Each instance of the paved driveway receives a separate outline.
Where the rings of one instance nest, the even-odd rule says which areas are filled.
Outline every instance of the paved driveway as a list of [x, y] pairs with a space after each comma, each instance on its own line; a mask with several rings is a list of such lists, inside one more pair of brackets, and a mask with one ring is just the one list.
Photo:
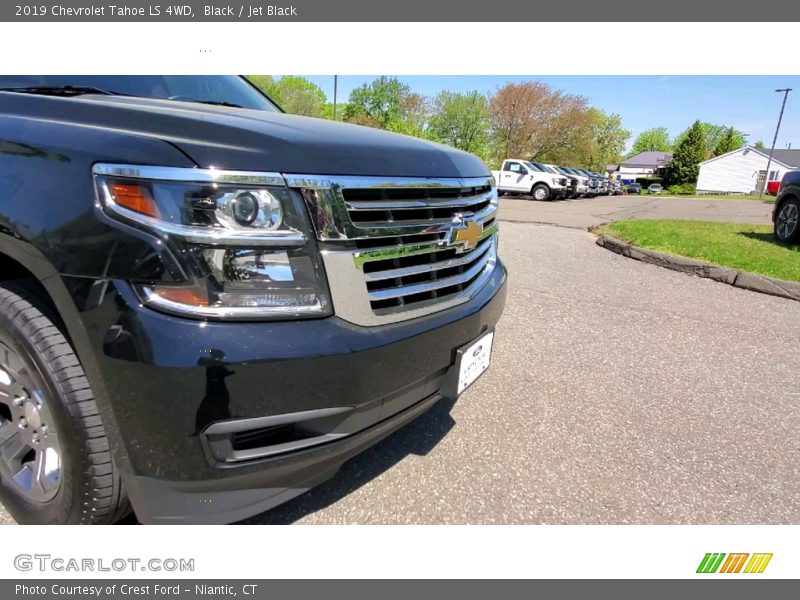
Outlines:
[[773, 205], [759, 201], [716, 200], [706, 199], [677, 199], [643, 195], [639, 196], [616, 196], [546, 202], [542, 202], [514, 197], [502, 197], [500, 201], [501, 209], [501, 219], [529, 223], [547, 223], [584, 229], [614, 220], [634, 218], [677, 219], [703, 220], [769, 224]]
[[800, 522], [800, 390], [793, 384], [800, 369], [800, 357], [789, 351], [800, 337], [800, 303], [753, 293], [626, 259], [597, 247], [590, 233], [566, 228], [506, 223], [502, 225], [502, 251], [511, 273], [509, 305], [498, 330], [493, 369], [454, 404], [443, 404], [346, 466], [333, 481], [250, 523], [640, 523], [748, 524]]

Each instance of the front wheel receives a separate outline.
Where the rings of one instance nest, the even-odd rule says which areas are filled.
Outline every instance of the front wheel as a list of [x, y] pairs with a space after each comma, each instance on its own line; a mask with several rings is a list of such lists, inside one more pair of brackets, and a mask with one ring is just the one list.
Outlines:
[[89, 385], [78, 359], [69, 343], [34, 296], [21, 287], [0, 284], [0, 501], [16, 521], [23, 524], [94, 524], [111, 523], [125, 516], [130, 510], [118, 473], [113, 463], [105, 430]]
[[535, 200], [544, 201], [550, 198], [551, 193], [549, 187], [543, 184], [538, 184], [533, 187], [531, 194]]
[[774, 235], [780, 242], [792, 244], [800, 242], [800, 227], [798, 227], [798, 218], [800, 215], [800, 201], [795, 198], [790, 198], [782, 203], [775, 220], [774, 229]]

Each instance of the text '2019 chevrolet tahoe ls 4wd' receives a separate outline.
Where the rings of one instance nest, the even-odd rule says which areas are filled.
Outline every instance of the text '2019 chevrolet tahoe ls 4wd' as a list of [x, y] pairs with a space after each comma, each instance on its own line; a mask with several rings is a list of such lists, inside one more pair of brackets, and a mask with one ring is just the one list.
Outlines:
[[262, 512], [332, 477], [344, 462], [443, 399], [456, 397], [488, 367], [494, 331], [505, 302], [505, 270], [497, 256], [497, 199], [490, 171], [473, 155], [417, 139], [330, 121], [283, 114], [244, 79], [229, 77], [0, 77], [0, 248], [0, 501], [18, 521], [28, 523], [102, 523], [115, 521], [132, 508], [143, 523], [230, 522]]

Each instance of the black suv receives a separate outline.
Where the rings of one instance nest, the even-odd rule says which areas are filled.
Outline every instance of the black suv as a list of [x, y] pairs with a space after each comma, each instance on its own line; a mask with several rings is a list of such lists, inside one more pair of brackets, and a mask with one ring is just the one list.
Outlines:
[[285, 114], [246, 80], [235, 77], [0, 77], [0, 502], [22, 523], [109, 523], [132, 511], [144, 523], [231, 522], [262, 512], [332, 477], [344, 462], [445, 398], [455, 398], [488, 367], [494, 330], [504, 307], [506, 272], [497, 255], [497, 197], [491, 174], [477, 157], [445, 146], [364, 127]]
[[800, 169], [786, 172], [782, 179], [772, 216], [774, 227], [774, 235], [780, 242], [796, 244], [800, 241], [800, 227], [798, 227], [798, 219], [800, 215]]

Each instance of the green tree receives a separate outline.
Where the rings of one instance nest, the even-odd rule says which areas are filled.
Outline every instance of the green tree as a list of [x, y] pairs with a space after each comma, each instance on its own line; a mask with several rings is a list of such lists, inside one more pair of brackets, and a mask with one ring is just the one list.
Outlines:
[[394, 77], [382, 76], [351, 91], [348, 103], [343, 109], [343, 116], [346, 121], [396, 132], [420, 136], [424, 133], [427, 108], [424, 98], [412, 92], [409, 86]]
[[765, 149], [765, 145], [763, 141], [759, 140], [755, 142], [754, 147], [757, 149]]
[[584, 97], [568, 94], [537, 81], [529, 81], [520, 83], [508, 83], [498, 89], [489, 99], [490, 122], [493, 162], [499, 163], [503, 158], [516, 157], [560, 162], [565, 155], [573, 156], [579, 135], [590, 123], [587, 101]]
[[266, 75], [249, 75], [245, 77], [263, 92], [271, 96], [275, 90], [276, 82], [272, 76]]
[[673, 144], [670, 138], [668, 130], [664, 127], [655, 127], [643, 131], [637, 136], [628, 155], [628, 158], [645, 151], [668, 152], [673, 149]]
[[[324, 107], [322, 116], [327, 119], [334, 120], [333, 102], [327, 102]], [[343, 121], [343, 112], [345, 111], [347, 104], [346, 102], [338, 102], [336, 109], [336, 121]]]
[[605, 172], [608, 164], [615, 163], [619, 161], [630, 137], [631, 132], [623, 127], [621, 118], [619, 114], [608, 114], [599, 109], [589, 108], [590, 122], [585, 140], [585, 155], [577, 162], [586, 166], [593, 171]]
[[745, 144], [737, 138], [737, 133], [733, 127], [729, 127], [723, 136], [716, 145], [713, 150], [713, 156], [719, 156], [738, 149], [742, 147]]
[[699, 172], [699, 163], [706, 159], [707, 148], [702, 123], [698, 119], [688, 130], [682, 140], [675, 149], [668, 171], [670, 184], [696, 183]]
[[478, 91], [459, 93], [447, 91], [441, 91], [433, 100], [432, 112], [428, 124], [427, 135], [432, 139], [440, 142], [480, 156], [485, 159], [487, 152], [489, 109], [487, 98]]
[[284, 76], [278, 79], [264, 75], [252, 75], [247, 78], [268, 95], [290, 114], [319, 117], [325, 116], [326, 104], [326, 97], [324, 91], [317, 85], [303, 77], [291, 76]]
[[[729, 151], [743, 147], [746, 143], [746, 136], [741, 132], [729, 126], [705, 122], [701, 122], [706, 144], [706, 158], [719, 154], [715, 151], [723, 139], [730, 135], [732, 139], [727, 143], [731, 147]], [[690, 128], [687, 128], [675, 138], [674, 145], [676, 148], [688, 134]]]

